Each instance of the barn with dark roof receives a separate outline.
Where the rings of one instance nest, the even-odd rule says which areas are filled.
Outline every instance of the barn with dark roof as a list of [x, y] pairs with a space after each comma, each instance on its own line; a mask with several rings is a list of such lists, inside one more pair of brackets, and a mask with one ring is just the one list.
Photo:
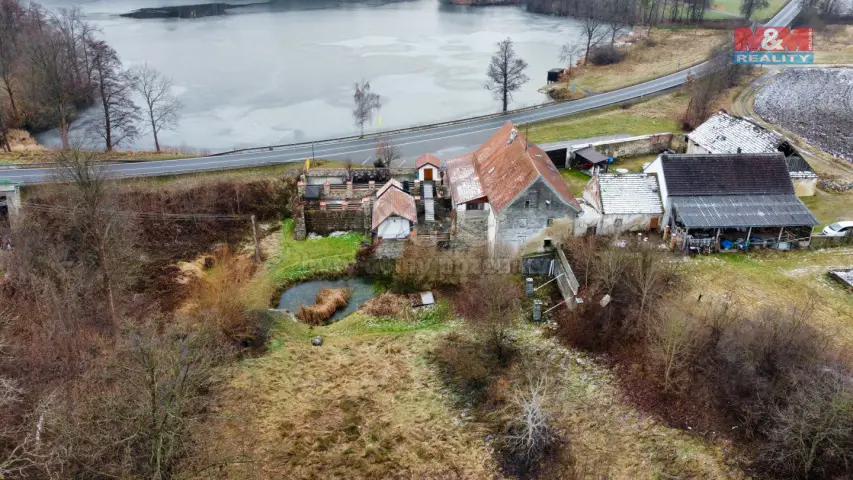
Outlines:
[[660, 156], [644, 171], [658, 176], [665, 211], [662, 228], [669, 230], [675, 244], [683, 248], [696, 248], [702, 250], [726, 250], [739, 248], [768, 247], [785, 249], [808, 245], [813, 227], [820, 222], [796, 196], [784, 154], [770, 154], [675, 155], [665, 154]]

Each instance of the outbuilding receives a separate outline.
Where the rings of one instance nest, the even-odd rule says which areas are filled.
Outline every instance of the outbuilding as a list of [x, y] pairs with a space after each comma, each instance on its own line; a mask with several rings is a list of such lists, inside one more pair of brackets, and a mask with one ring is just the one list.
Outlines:
[[419, 181], [438, 181], [440, 178], [441, 160], [430, 154], [426, 154], [416, 158], [416, 165]]
[[413, 225], [417, 223], [417, 211], [414, 198], [392, 183], [396, 181], [391, 180], [378, 191], [380, 192], [374, 202], [372, 212], [372, 229], [380, 239], [403, 239], [408, 238]]
[[784, 155], [772, 154], [697, 155], [662, 154], [644, 172], [657, 175], [660, 182], [661, 196], [665, 210], [664, 225], [670, 229], [673, 246], [685, 249], [694, 249], [707, 251], [741, 249], [757, 247], [787, 249], [809, 246], [813, 226], [819, 224], [816, 218], [796, 196]]
[[649, 174], [597, 174], [587, 184], [583, 193], [583, 200], [592, 206], [600, 215], [595, 232], [601, 235], [616, 235], [624, 232], [658, 230], [663, 213], [663, 209], [657, 177]]

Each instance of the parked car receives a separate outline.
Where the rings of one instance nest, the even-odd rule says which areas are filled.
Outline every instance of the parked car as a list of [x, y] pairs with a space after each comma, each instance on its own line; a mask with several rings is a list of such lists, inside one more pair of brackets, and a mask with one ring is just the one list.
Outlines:
[[853, 235], [853, 221], [840, 221], [827, 226], [822, 230], [822, 234], [828, 236], [839, 237], [847, 235]]

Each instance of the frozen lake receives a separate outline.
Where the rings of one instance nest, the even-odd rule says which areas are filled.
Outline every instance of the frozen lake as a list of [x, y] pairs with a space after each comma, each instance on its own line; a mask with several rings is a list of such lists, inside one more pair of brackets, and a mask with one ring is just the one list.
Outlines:
[[[175, 80], [175, 92], [185, 104], [177, 131], [161, 133], [161, 145], [197, 147], [217, 151], [239, 147], [298, 142], [356, 134], [351, 114], [353, 84], [362, 78], [370, 81], [374, 91], [382, 96], [381, 128], [376, 118], [369, 131], [385, 130], [497, 112], [501, 107], [483, 87], [487, 66], [498, 41], [510, 36], [516, 44], [516, 51], [529, 65], [527, 73], [531, 80], [516, 95], [511, 108], [546, 103], [547, 97], [536, 90], [544, 84], [547, 70], [559, 65], [560, 45], [581, 36], [576, 20], [529, 13], [518, 7], [459, 7], [439, 4], [437, 0], [421, 0], [375, 5], [360, 3], [339, 5], [322, 1], [277, 2], [273, 5], [230, 10], [228, 15], [195, 19], [131, 19], [117, 16], [138, 8], [197, 3], [201, 0], [104, 0], [88, 2], [69, 0], [47, 0], [44, 5], [52, 8], [80, 5], [87, 19], [97, 25], [128, 67], [146, 61]], [[58, 143], [56, 132], [47, 132], [38, 137], [44, 143]], [[154, 142], [148, 135], [138, 140], [136, 148], [151, 148]], [[85, 113], [75, 128], [79, 130], [86, 120]]]

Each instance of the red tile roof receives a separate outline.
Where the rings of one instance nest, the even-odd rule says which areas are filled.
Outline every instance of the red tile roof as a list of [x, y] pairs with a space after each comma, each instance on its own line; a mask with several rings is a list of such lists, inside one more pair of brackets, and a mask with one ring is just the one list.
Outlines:
[[397, 189], [402, 191], [403, 187], [401, 183], [394, 179], [392, 179], [387, 182], [381, 187], [379, 189], [376, 193], [377, 198], [382, 196], [388, 190], [393, 187]]
[[419, 169], [424, 166], [428, 165], [432, 165], [440, 169], [441, 167], [441, 162], [438, 158], [431, 154], [426, 154], [421, 156], [416, 159], [416, 168]]
[[473, 154], [469, 153], [455, 158], [447, 160], [447, 177], [451, 187], [451, 196], [455, 204], [462, 204], [485, 196], [473, 163]]
[[[535, 145], [528, 145], [527, 139], [508, 121], [485, 143], [472, 154], [472, 163], [482, 191], [495, 211], [500, 211], [506, 207], [530, 185], [540, 177], [567, 203], [579, 211], [580, 207], [569, 187], [545, 152]], [[454, 185], [454, 176], [451, 170], [451, 162], [455, 163], [457, 159], [448, 162], [448, 170], [452, 189], [456, 189]], [[454, 202], [464, 203], [466, 196], [462, 194], [462, 198], [454, 196]]]
[[413, 223], [417, 223], [417, 212], [414, 198], [410, 195], [402, 191], [395, 188], [389, 188], [384, 194], [376, 199], [373, 206], [372, 221], [372, 229], [377, 229], [381, 223], [390, 217], [396, 215], [407, 219]]

